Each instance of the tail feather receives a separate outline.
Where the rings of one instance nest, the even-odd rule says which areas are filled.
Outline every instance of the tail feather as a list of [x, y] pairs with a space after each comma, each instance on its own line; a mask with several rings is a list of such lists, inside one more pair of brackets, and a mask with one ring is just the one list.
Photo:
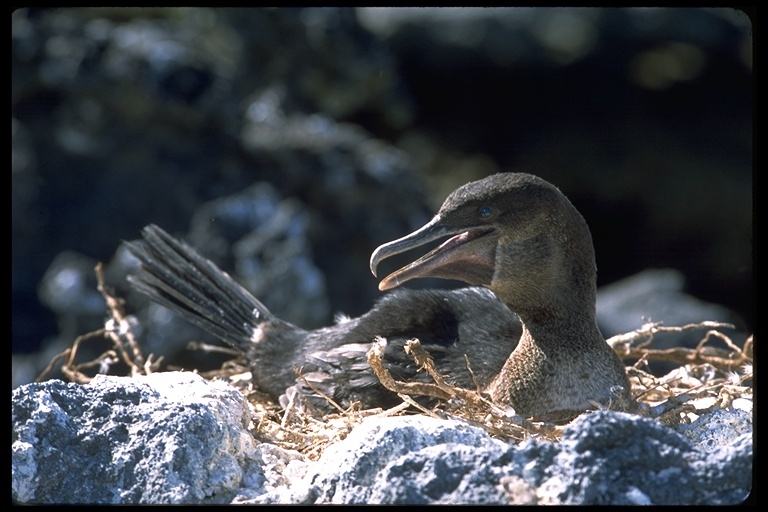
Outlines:
[[143, 240], [135, 242], [124, 242], [125, 247], [142, 263], [136, 273], [128, 277], [129, 282], [140, 292], [156, 302], [174, 311], [187, 320], [237, 348], [245, 350], [253, 343], [254, 330], [260, 323], [274, 318], [270, 311], [250, 293], [209, 260], [203, 257], [187, 244], [173, 237], [156, 225], [148, 225], [142, 231]]

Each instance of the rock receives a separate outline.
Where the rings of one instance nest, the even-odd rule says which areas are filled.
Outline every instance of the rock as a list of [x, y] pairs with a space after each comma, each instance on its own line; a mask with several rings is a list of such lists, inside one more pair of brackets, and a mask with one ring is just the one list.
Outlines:
[[227, 384], [207, 381], [192, 373], [161, 373], [145, 377], [129, 378], [96, 376], [89, 385], [68, 384], [55, 380], [20, 387], [13, 392], [12, 497], [22, 503], [227, 503], [243, 481], [254, 487], [264, 486], [268, 480], [258, 462], [257, 444], [247, 430], [250, 417], [244, 396]]
[[536, 489], [541, 504], [643, 504], [668, 505], [691, 504], [707, 505], [740, 503], [749, 495], [752, 484], [752, 439], [749, 433], [731, 439], [717, 450], [707, 451], [692, 446], [683, 436], [653, 420], [621, 413], [603, 411], [583, 415], [567, 428], [559, 443], [554, 444], [533, 440], [523, 443], [515, 458], [524, 468], [522, 476], [530, 486]]
[[136, 503], [381, 504], [735, 504], [747, 499], [752, 485], [752, 416], [742, 411], [713, 410], [678, 432], [648, 418], [608, 411], [583, 414], [566, 428], [559, 443], [532, 438], [517, 444], [494, 439], [483, 430], [461, 421], [418, 416], [363, 419], [343, 440], [326, 448], [317, 462], [275, 445], [257, 443], [248, 431], [250, 419], [247, 402], [239, 391], [222, 382], [208, 382], [191, 373], [166, 373], [134, 378], [97, 376], [89, 385], [66, 384], [55, 380], [21, 386], [12, 392], [12, 497], [20, 503]]
[[311, 477], [317, 503], [342, 504], [405, 504], [456, 503], [498, 504], [506, 502], [504, 494], [494, 483], [494, 474], [503, 463], [509, 459], [510, 446], [489, 436], [484, 430], [472, 427], [461, 421], [438, 420], [423, 415], [397, 418], [366, 419], [343, 441], [326, 449], [315, 468], [316, 475]]
[[733, 412], [720, 409], [715, 409], [697, 419], [689, 425], [682, 425], [678, 430], [693, 444], [701, 450], [706, 452], [715, 451], [719, 448], [726, 445], [739, 436], [752, 435], [752, 416], [750, 411], [734, 408]]
[[683, 436], [653, 420], [616, 412], [596, 412], [584, 415], [567, 428], [559, 444], [530, 438], [516, 447], [491, 438], [483, 431], [460, 422], [418, 417], [367, 420], [343, 441], [328, 449], [321, 458], [313, 484], [317, 493], [317, 503], [378, 504], [504, 504], [508, 503], [571, 504], [715, 504], [739, 503], [746, 498], [751, 487], [751, 433], [732, 437], [712, 451], [695, 448]]

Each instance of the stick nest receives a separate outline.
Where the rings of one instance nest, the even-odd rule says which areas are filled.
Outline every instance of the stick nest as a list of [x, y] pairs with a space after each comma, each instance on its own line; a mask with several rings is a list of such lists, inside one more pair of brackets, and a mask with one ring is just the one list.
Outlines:
[[[433, 383], [396, 381], [381, 362], [386, 339], [376, 338], [368, 354], [368, 361], [383, 385], [400, 396], [402, 403], [390, 409], [363, 409], [358, 403], [345, 410], [326, 396], [337, 412], [319, 417], [298, 401], [292, 401], [283, 409], [253, 387], [246, 360], [238, 356], [217, 370], [200, 374], [206, 378], [225, 380], [245, 394], [252, 407], [252, 432], [257, 441], [269, 443], [300, 452], [312, 460], [317, 459], [326, 447], [343, 439], [363, 418], [421, 414], [447, 419], [460, 419], [485, 430], [492, 436], [513, 442], [532, 437], [538, 437], [556, 441], [572, 417], [534, 421], [518, 416], [510, 409], [496, 405], [477, 387], [473, 390], [454, 387], [438, 373], [430, 356], [422, 347], [418, 339], [410, 340], [404, 348], [420, 368], [431, 376]], [[729, 324], [708, 321], [676, 327], [649, 323], [634, 331], [610, 338], [608, 342], [623, 360], [636, 361], [626, 368], [631, 384], [631, 401], [609, 404], [611, 409], [622, 410], [650, 417], [670, 426], [691, 422], [704, 413], [717, 408], [729, 410], [740, 405], [739, 400], [752, 401], [753, 339], [751, 335], [741, 348], [718, 329], [734, 328]], [[144, 357], [132, 331], [132, 319], [124, 314], [122, 302], [105, 287], [101, 263], [96, 269], [99, 290], [106, 300], [109, 316], [104, 328], [78, 337], [70, 348], [55, 357], [37, 380], [42, 380], [58, 362], [63, 361], [61, 371], [72, 382], [87, 383], [91, 378], [90, 373], [105, 373], [118, 362], [127, 365], [131, 376], [160, 372], [162, 358]], [[652, 347], [655, 334], [680, 332], [703, 329], [704, 333], [696, 349], [683, 348], [657, 349]], [[95, 360], [80, 363], [76, 361], [79, 346], [86, 341], [106, 338], [112, 345]], [[664, 361], [678, 366], [664, 377], [656, 377], [646, 370], [650, 361]], [[413, 398], [426, 396], [437, 399], [437, 405], [427, 408]], [[207, 350], [223, 350], [198, 344], [197, 348]], [[295, 369], [299, 378], [303, 378], [299, 369]]]

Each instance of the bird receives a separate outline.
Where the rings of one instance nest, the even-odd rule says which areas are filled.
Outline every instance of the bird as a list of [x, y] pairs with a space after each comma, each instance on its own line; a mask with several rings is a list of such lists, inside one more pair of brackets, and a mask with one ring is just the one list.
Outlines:
[[[142, 230], [142, 240], [123, 243], [140, 263], [128, 279], [136, 290], [242, 352], [251, 371], [253, 385], [284, 406], [297, 397], [320, 413], [334, 412], [328, 397], [343, 408], [359, 403], [368, 408], [391, 407], [402, 400], [381, 384], [368, 363], [367, 354], [376, 339], [386, 340], [383, 363], [396, 380], [426, 382], [432, 381], [403, 350], [405, 342], [416, 337], [433, 359], [438, 372], [452, 385], [473, 390], [477, 387], [495, 403], [512, 409], [516, 415], [537, 419], [571, 418], [587, 410], [628, 401], [630, 386], [622, 361], [602, 336], [596, 322], [596, 260], [591, 235], [585, 219], [559, 189], [541, 177], [507, 171], [465, 184], [449, 194], [435, 216], [420, 229], [375, 248], [368, 263], [373, 276], [386, 258], [444, 239], [435, 249], [381, 279], [379, 289], [386, 293], [368, 312], [356, 318], [342, 317], [330, 326], [309, 331], [277, 317], [240, 284], [185, 243], [151, 223]], [[461, 281], [468, 286], [456, 289], [413, 289], [399, 286], [413, 279], [428, 277]]]

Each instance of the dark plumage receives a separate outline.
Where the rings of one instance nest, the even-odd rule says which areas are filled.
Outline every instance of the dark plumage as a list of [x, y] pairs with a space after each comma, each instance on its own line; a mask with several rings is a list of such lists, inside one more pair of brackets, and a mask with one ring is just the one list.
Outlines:
[[622, 363], [602, 337], [595, 322], [595, 261], [590, 233], [581, 215], [555, 187], [534, 175], [502, 173], [462, 186], [449, 196], [433, 220], [416, 232], [377, 248], [370, 259], [372, 272], [387, 257], [447, 236], [453, 237], [430, 253], [383, 279], [379, 288], [385, 291], [416, 277], [451, 278], [482, 286], [453, 290], [395, 290], [384, 297], [365, 315], [310, 332], [279, 319], [229, 276], [185, 244], [152, 224], [143, 230], [144, 240], [125, 244], [142, 263], [130, 280], [138, 290], [246, 354], [256, 386], [276, 399], [296, 390], [322, 410], [331, 408], [295, 377], [294, 366], [315, 386], [343, 406], [359, 400], [365, 407], [390, 406], [400, 399], [380, 385], [365, 358], [373, 338], [381, 336], [388, 340], [384, 361], [396, 379], [430, 381], [428, 376], [418, 370], [402, 348], [404, 341], [416, 337], [432, 355], [440, 373], [455, 385], [472, 389], [476, 386], [465, 364], [466, 353], [479, 384], [500, 404], [511, 405], [520, 415], [541, 417], [581, 411], [625, 394], [629, 387]]

